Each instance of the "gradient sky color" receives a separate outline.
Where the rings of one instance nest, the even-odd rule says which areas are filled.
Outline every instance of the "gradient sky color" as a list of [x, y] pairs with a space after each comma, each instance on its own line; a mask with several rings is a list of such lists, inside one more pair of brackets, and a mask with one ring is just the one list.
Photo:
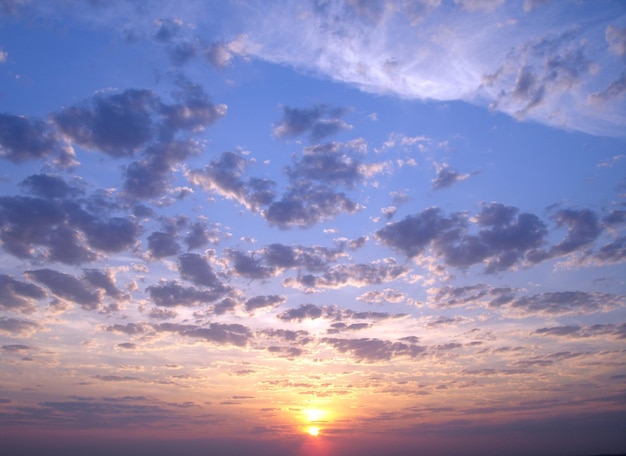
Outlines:
[[0, 444], [17, 454], [46, 454], [465, 455], [574, 455], [626, 452], [626, 1], [475, 0], [364, 0], [270, 1], [0, 0]]

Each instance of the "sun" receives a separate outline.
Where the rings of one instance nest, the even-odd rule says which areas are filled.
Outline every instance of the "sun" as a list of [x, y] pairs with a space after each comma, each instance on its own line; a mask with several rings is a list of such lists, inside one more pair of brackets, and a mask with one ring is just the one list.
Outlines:
[[321, 420], [326, 414], [327, 413], [323, 410], [317, 409], [305, 409], [303, 412], [309, 422], [316, 422]]
[[311, 426], [307, 428], [307, 433], [312, 436], [318, 436], [320, 432], [320, 431], [319, 427], [313, 426]]

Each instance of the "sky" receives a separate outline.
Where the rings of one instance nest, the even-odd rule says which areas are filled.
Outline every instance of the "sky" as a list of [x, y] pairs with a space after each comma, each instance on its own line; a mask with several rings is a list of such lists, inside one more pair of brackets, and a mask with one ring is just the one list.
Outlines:
[[453, 455], [583, 455], [626, 452], [626, 3], [619, 0], [355, 0], [277, 1], [0, 0], [0, 442], [14, 454]]

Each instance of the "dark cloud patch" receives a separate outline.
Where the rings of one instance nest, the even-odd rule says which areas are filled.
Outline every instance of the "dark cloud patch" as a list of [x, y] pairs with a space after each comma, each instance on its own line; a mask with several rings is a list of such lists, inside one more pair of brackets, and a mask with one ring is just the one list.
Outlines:
[[179, 256], [179, 270], [182, 278], [191, 282], [196, 285], [207, 287], [217, 291], [224, 290], [226, 289], [214, 272], [207, 260], [199, 254], [188, 253]]
[[298, 330], [270, 329], [260, 331], [260, 333], [268, 337], [281, 339], [287, 342], [297, 342], [300, 344], [307, 344], [312, 340], [308, 331], [302, 330]]
[[567, 227], [568, 230], [565, 238], [559, 243], [551, 248], [550, 252], [551, 256], [564, 255], [580, 249], [593, 243], [602, 232], [602, 228], [595, 213], [587, 209], [578, 210], [570, 209], [564, 209], [556, 212], [555, 219], [558, 227]]
[[595, 103], [605, 103], [621, 99], [626, 93], [626, 72], [623, 72], [618, 78], [610, 82], [603, 90], [592, 93], [588, 96], [588, 101]]
[[347, 353], [353, 356], [357, 362], [373, 362], [388, 361], [395, 357], [402, 356], [412, 358], [416, 358], [425, 352], [425, 348], [421, 346], [405, 342], [395, 342], [372, 338], [351, 339], [333, 338], [322, 338], [321, 342], [330, 345], [341, 353]]
[[326, 315], [327, 313], [325, 308], [317, 306], [313, 304], [303, 304], [298, 307], [287, 310], [278, 315], [277, 318], [284, 321], [302, 321], [306, 319], [314, 320]]
[[300, 182], [283, 195], [281, 200], [275, 201], [263, 212], [263, 216], [269, 223], [282, 229], [288, 229], [294, 227], [306, 228], [314, 225], [324, 220], [328, 220], [339, 214], [352, 214], [358, 211], [360, 206], [347, 197], [344, 193], [335, 191], [331, 188], [323, 185], [314, 185], [304, 182]]
[[280, 269], [284, 269], [301, 268], [310, 271], [320, 271], [326, 269], [330, 262], [336, 261], [343, 253], [343, 249], [339, 248], [335, 249], [330, 249], [318, 246], [286, 245], [278, 243], [274, 243], [261, 250], [260, 253], [269, 267]]
[[130, 163], [124, 173], [124, 194], [129, 197], [137, 199], [146, 199], [158, 197], [170, 188], [171, 173], [176, 165], [190, 156], [198, 153], [199, 149], [197, 143], [193, 141], [176, 141], [172, 140], [158, 143], [147, 148], [143, 159]]
[[124, 325], [120, 324], [109, 325], [104, 328], [108, 332], [118, 333], [127, 335], [131, 336], [140, 335], [145, 333], [150, 329], [147, 325], [140, 323], [128, 323]]
[[11, 336], [24, 337], [28, 337], [42, 327], [39, 324], [35, 322], [27, 320], [11, 318], [2, 316], [0, 318], [0, 332]]
[[35, 304], [37, 300], [43, 299], [45, 295], [44, 291], [39, 287], [33, 284], [20, 281], [15, 279], [8, 275], [0, 274], [0, 309], [25, 313], [33, 313], [36, 309]]
[[116, 299], [125, 299], [128, 297], [116, 286], [114, 274], [109, 270], [102, 271], [95, 269], [84, 269], [84, 279], [91, 287], [102, 289], [109, 296]]
[[181, 22], [173, 19], [165, 18], [164, 19], [160, 19], [154, 22], [158, 27], [158, 28], [154, 35], [155, 40], [162, 43], [166, 43], [170, 41], [178, 35], [180, 31], [181, 26]]
[[266, 349], [274, 355], [283, 358], [289, 359], [293, 359], [300, 356], [304, 353], [304, 350], [298, 347], [278, 346], [270, 346]]
[[276, 268], [265, 266], [259, 257], [253, 254], [247, 254], [240, 251], [230, 249], [226, 249], [224, 253], [232, 265], [232, 270], [235, 275], [252, 279], [266, 279], [274, 276], [276, 272]]
[[592, 62], [586, 57], [584, 47], [580, 45], [579, 29], [572, 28], [558, 35], [538, 37], [534, 42], [526, 43], [511, 50], [502, 65], [495, 73], [483, 77], [485, 85], [500, 87], [499, 95], [492, 108], [505, 107], [515, 109], [515, 114], [520, 117], [525, 116], [529, 111], [542, 105], [549, 99], [557, 98], [565, 94], [569, 90], [582, 82], [585, 74], [591, 69]]
[[188, 250], [194, 250], [204, 246], [210, 242], [215, 242], [217, 239], [217, 232], [214, 230], [210, 230], [205, 221], [197, 221], [191, 225], [184, 239], [184, 241], [187, 246]]
[[283, 281], [283, 285], [296, 288], [302, 289], [307, 292], [312, 292], [319, 289], [338, 288], [346, 286], [354, 286], [359, 287], [363, 286], [388, 282], [395, 280], [408, 272], [408, 268], [404, 265], [398, 264], [394, 259], [387, 259], [379, 263], [363, 264], [337, 265], [330, 268], [323, 274], [319, 276], [315, 276], [311, 274], [301, 275], [295, 278], [288, 278]]
[[594, 255], [595, 259], [599, 261], [603, 264], [613, 264], [620, 263], [626, 259], [626, 236], [622, 236], [611, 242], [606, 244], [599, 249]]
[[234, 311], [237, 304], [237, 301], [231, 298], [226, 298], [213, 306], [213, 313], [216, 315], [222, 315], [228, 312]]
[[4, 345], [0, 348], [4, 351], [11, 353], [18, 353], [27, 352], [33, 350], [37, 350], [35, 349], [37, 348], [22, 344], [12, 344], [8, 345]]
[[353, 128], [340, 118], [344, 113], [344, 109], [332, 109], [323, 105], [318, 105], [309, 109], [291, 108], [287, 106], [283, 106], [283, 116], [279, 122], [274, 126], [273, 135], [280, 138], [285, 137], [295, 137], [309, 132], [311, 141], [317, 141], [337, 133], [342, 130]]
[[271, 309], [276, 307], [286, 302], [287, 298], [281, 295], [262, 295], [260, 296], [256, 296], [247, 300], [245, 303], [245, 307], [248, 312], [253, 312], [260, 309]]
[[80, 190], [74, 187], [69, 186], [61, 177], [48, 174], [35, 174], [37, 175], [32, 175], [23, 180], [20, 184], [21, 187], [28, 192], [42, 198], [55, 198], [64, 199], [79, 194]]
[[436, 165], [437, 174], [435, 179], [432, 180], [432, 185], [433, 189], [437, 190], [449, 187], [456, 183], [467, 179], [470, 176], [467, 174], [461, 174], [456, 171], [448, 166], [446, 163], [442, 165]]
[[620, 339], [626, 339], [626, 323], [619, 324], [598, 324], [585, 326], [573, 325], [569, 325], [540, 328], [533, 332], [533, 334], [556, 337], [575, 338], [580, 338], [599, 337], [604, 338], [607, 336], [611, 336]]
[[331, 324], [327, 330], [327, 334], [338, 334], [342, 332], [356, 331], [361, 330], [367, 329], [372, 326], [368, 323], [356, 323], [348, 324], [341, 322], [337, 322]]
[[153, 325], [153, 329], [158, 332], [172, 332], [183, 336], [200, 339], [219, 344], [226, 345], [233, 345], [241, 347], [246, 346], [253, 336], [252, 331], [245, 326], [238, 324], [231, 324], [211, 323], [207, 326], [188, 325], [168, 323], [163, 323], [158, 325]]
[[0, 197], [0, 238], [6, 251], [20, 258], [37, 258], [69, 264], [78, 264], [94, 260], [96, 255], [92, 248], [105, 252], [120, 252], [135, 243], [138, 228], [131, 219], [115, 217], [109, 219], [99, 218], [83, 209], [76, 203], [68, 200], [62, 201], [38, 198], [16, 196], [14, 197]]
[[203, 290], [192, 287], [185, 287], [181, 285], [176, 281], [167, 281], [157, 285], [150, 286], [146, 289], [155, 305], [165, 307], [174, 307], [179, 306], [186, 307], [190, 307], [215, 301], [223, 296], [223, 290]]
[[82, 104], [66, 108], [52, 117], [59, 130], [72, 141], [88, 149], [99, 150], [115, 158], [132, 156], [143, 148], [153, 137], [155, 127], [152, 118], [152, 114], [157, 104], [157, 98], [150, 90], [129, 89], [121, 93], [109, 95], [99, 94], [92, 99]]
[[26, 117], [6, 114], [0, 114], [0, 157], [5, 159], [14, 163], [21, 163], [29, 160], [40, 159], [52, 155], [59, 154], [64, 155], [68, 154], [55, 131], [51, 127], [50, 125], [43, 121]]
[[201, 86], [181, 77], [177, 81], [178, 88], [173, 94], [176, 102], [172, 104], [160, 103], [159, 112], [163, 119], [164, 127], [172, 133], [180, 130], [184, 130], [196, 132], [203, 131], [206, 127], [211, 125], [226, 114], [227, 110], [226, 105], [221, 104], [215, 105], [210, 99]]
[[96, 310], [100, 304], [100, 296], [86, 285], [84, 282], [71, 275], [63, 273], [50, 269], [29, 270], [24, 273], [27, 277], [44, 285], [55, 295], [62, 299], [65, 299], [79, 305], [86, 310]]
[[148, 250], [151, 257], [157, 259], [175, 255], [179, 253], [180, 249], [180, 246], [177, 241], [177, 233], [173, 232], [166, 232], [156, 231], [149, 235], [148, 240]]
[[302, 158], [294, 160], [294, 166], [288, 169], [288, 173], [291, 179], [296, 180], [305, 179], [351, 187], [366, 178], [365, 169], [358, 156], [362, 153], [363, 144], [359, 141], [347, 143], [328, 143], [304, 148]]
[[213, 160], [210, 164], [199, 170], [192, 170], [186, 176], [192, 184], [197, 185], [208, 191], [214, 192], [226, 198], [235, 200], [254, 212], [261, 207], [270, 204], [275, 197], [274, 188], [276, 183], [268, 179], [252, 178], [244, 180], [243, 175], [248, 163], [241, 155], [231, 152], [224, 152], [218, 160]]
[[572, 291], [564, 291], [562, 292], [549, 292], [533, 295], [518, 298], [506, 305], [512, 310], [520, 311], [524, 314], [534, 314], [563, 315], [572, 314], [577, 315], [590, 314], [608, 311], [626, 305], [626, 299], [620, 296], [605, 293]]
[[518, 214], [518, 209], [495, 203], [483, 207], [481, 212], [476, 218], [480, 231], [475, 235], [469, 233], [468, 216], [459, 212], [446, 217], [439, 208], [429, 208], [418, 214], [406, 217], [401, 221], [388, 224], [376, 233], [376, 237], [384, 244], [394, 248], [411, 258], [424, 254], [428, 249], [451, 266], [465, 268], [475, 264], [487, 262], [486, 272], [492, 273], [508, 269], [525, 259], [530, 252], [535, 250], [543, 243], [547, 233], [546, 225], [535, 215], [526, 213]]

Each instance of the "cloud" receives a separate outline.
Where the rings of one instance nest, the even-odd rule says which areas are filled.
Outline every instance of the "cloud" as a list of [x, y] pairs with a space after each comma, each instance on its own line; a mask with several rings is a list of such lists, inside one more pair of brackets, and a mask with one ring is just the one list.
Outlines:
[[380, 303], [384, 302], [393, 303], [401, 303], [406, 299], [406, 295], [404, 293], [394, 289], [388, 288], [382, 291], [374, 290], [369, 291], [361, 295], [356, 298], [358, 301], [362, 301], [370, 303]]
[[356, 339], [326, 338], [322, 338], [321, 342], [333, 346], [339, 353], [348, 353], [352, 355], [357, 362], [369, 362], [387, 361], [399, 356], [405, 356], [411, 358], [415, 358], [423, 354], [425, 350], [424, 347], [411, 343], [387, 341], [379, 339], [366, 338]]
[[153, 326], [154, 331], [164, 333], [173, 332], [183, 336], [200, 339], [223, 345], [233, 345], [241, 347], [246, 346], [249, 342], [253, 335], [250, 329], [245, 326], [238, 324], [211, 323], [206, 326], [187, 325], [170, 323], [163, 323]]
[[98, 150], [116, 158], [132, 156], [143, 148], [153, 137], [155, 127], [151, 115], [158, 103], [157, 97], [149, 90], [129, 89], [121, 93], [109, 95], [99, 94], [82, 104], [66, 108], [53, 116], [53, 120], [61, 132], [73, 142], [88, 149]]
[[287, 298], [281, 295], [261, 295], [248, 299], [245, 303], [245, 307], [248, 312], [253, 312], [260, 309], [272, 309], [286, 302]]
[[317, 306], [313, 304], [303, 304], [298, 307], [287, 310], [278, 315], [277, 318], [284, 321], [301, 321], [306, 319], [310, 319], [312, 320], [320, 318], [326, 314], [326, 310], [324, 308]]
[[323, 105], [318, 105], [311, 108], [291, 108], [287, 106], [283, 106], [283, 116], [274, 128], [273, 133], [275, 137], [295, 137], [308, 132], [310, 136], [311, 141], [315, 142], [344, 130], [352, 128], [349, 124], [345, 123], [340, 117], [344, 112], [344, 109], [338, 108], [332, 109]]
[[32, 321], [1, 316], [0, 319], [0, 332], [1, 332], [10, 336], [19, 337], [29, 337], [42, 327], [39, 323]]
[[97, 310], [101, 302], [101, 296], [91, 289], [82, 281], [71, 275], [63, 273], [50, 269], [40, 269], [25, 271], [25, 276], [44, 285], [55, 295], [62, 299], [66, 299], [79, 305], [86, 310]]
[[310, 227], [322, 221], [330, 219], [339, 214], [352, 214], [357, 212], [361, 207], [341, 192], [336, 192], [330, 187], [322, 185], [314, 185], [304, 182], [299, 182], [283, 195], [281, 199], [272, 203], [262, 214], [269, 224], [284, 229], [295, 227], [305, 228]]
[[56, 198], [63, 199], [80, 194], [80, 190], [78, 188], [69, 186], [61, 177], [48, 174], [35, 174], [24, 179], [20, 184], [21, 187], [30, 193], [42, 198]]
[[225, 289], [209, 290], [198, 289], [193, 287], [184, 287], [174, 280], [172, 281], [162, 281], [161, 284], [148, 286], [146, 290], [149, 294], [150, 298], [156, 306], [169, 307], [177, 307], [175, 306], [190, 307], [195, 306], [200, 304], [209, 303], [217, 300], [223, 296]]
[[80, 205], [71, 200], [59, 201], [39, 198], [15, 196], [13, 197], [0, 197], [0, 220], [3, 224], [0, 228], [0, 238], [6, 251], [19, 258], [39, 258], [69, 264], [79, 264], [95, 260], [97, 256], [92, 247], [103, 252], [115, 253], [131, 247], [135, 243], [138, 229], [131, 218], [113, 217], [109, 219], [99, 218], [83, 209]]
[[11, 311], [16, 311], [24, 313], [33, 313], [36, 309], [35, 304], [37, 300], [43, 299], [45, 295], [44, 291], [39, 287], [33, 284], [20, 281], [15, 279], [10, 276], [4, 274], [0, 274], [0, 309]]
[[369, 177], [366, 166], [360, 161], [359, 156], [364, 154], [366, 147], [366, 143], [360, 139], [345, 143], [339, 143], [333, 142], [304, 148], [302, 159], [294, 159], [294, 166], [287, 171], [293, 181], [306, 180], [312, 180], [328, 184], [342, 185], [350, 188]]
[[207, 287], [217, 290], [223, 290], [224, 286], [213, 271], [210, 265], [205, 258], [198, 254], [187, 253], [179, 256], [179, 270], [182, 278], [191, 282], [196, 285]]
[[283, 286], [291, 287], [300, 289], [306, 292], [313, 292], [320, 289], [334, 289], [346, 286], [362, 287], [363, 286], [388, 282], [395, 280], [404, 275], [408, 272], [408, 268], [403, 265], [397, 264], [394, 259], [389, 258], [385, 260], [377, 263], [366, 264], [336, 265], [331, 267], [321, 275], [317, 276], [312, 274], [300, 275], [295, 278], [288, 278], [283, 281]]
[[180, 250], [180, 246], [177, 241], [177, 233], [155, 231], [148, 236], [148, 250], [152, 258], [158, 259], [178, 254]]
[[451, 186], [455, 183], [465, 180], [469, 177], [469, 174], [460, 174], [456, 171], [452, 169], [445, 163], [440, 165], [435, 163], [435, 167], [437, 171], [437, 175], [435, 179], [432, 180], [432, 187], [436, 190], [446, 188]]
[[47, 123], [43, 121], [26, 117], [6, 114], [0, 114], [0, 157], [14, 163], [20, 163], [30, 160], [41, 159], [51, 155], [60, 155], [59, 164], [69, 165], [73, 163], [71, 150], [64, 145], [54, 129]]
[[377, 240], [401, 252], [410, 258], [422, 256], [429, 250], [444, 261], [447, 265], [460, 268], [466, 268], [475, 264], [486, 262], [485, 272], [493, 273], [511, 268], [532, 254], [534, 260], [538, 260], [536, 250], [543, 244], [548, 232], [546, 225], [535, 215], [527, 213], [519, 213], [518, 209], [497, 203], [492, 203], [483, 207], [474, 222], [481, 228], [476, 235], [468, 233], [470, 227], [467, 215], [462, 213], [456, 213], [446, 216], [436, 207], [429, 208], [418, 214], [405, 217], [402, 221], [390, 223], [376, 233]]
[[255, 211], [260, 207], [271, 203], [274, 198], [274, 192], [275, 182], [267, 179], [254, 178], [243, 180], [242, 175], [247, 165], [246, 161], [241, 155], [231, 152], [224, 152], [218, 160], [212, 160], [210, 164], [199, 170], [192, 170], [186, 174], [189, 182], [202, 188], [207, 191], [214, 192], [228, 199], [233, 199], [246, 207], [250, 210]]
[[623, 324], [598, 324], [585, 326], [573, 325], [556, 326], [552, 327], [546, 327], [535, 330], [534, 334], [547, 336], [571, 338], [583, 338], [598, 337], [603, 338], [607, 336], [612, 336], [618, 339], [626, 339], [626, 324], [622, 323]]
[[446, 286], [429, 290], [429, 301], [432, 306], [440, 308], [459, 307], [469, 308], [482, 307], [493, 310], [504, 311], [514, 317], [536, 315], [551, 316], [574, 315], [583, 315], [609, 312], [622, 307], [626, 304], [624, 297], [618, 295], [607, 293], [580, 291], [559, 291], [534, 294], [523, 294], [521, 290], [505, 287], [494, 287], [482, 284], [458, 287]]

